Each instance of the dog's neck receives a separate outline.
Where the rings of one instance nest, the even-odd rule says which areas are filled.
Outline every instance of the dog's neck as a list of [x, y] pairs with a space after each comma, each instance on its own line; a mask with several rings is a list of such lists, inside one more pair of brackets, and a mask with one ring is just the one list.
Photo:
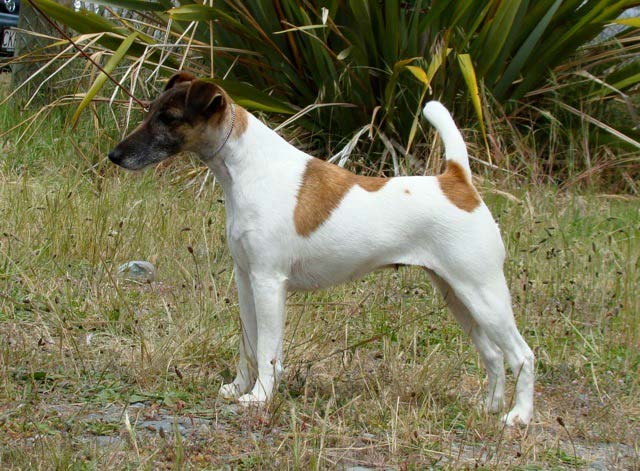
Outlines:
[[218, 126], [216, 131], [212, 131], [210, 137], [197, 151], [201, 161], [207, 165], [223, 188], [226, 194], [230, 187], [233, 179], [227, 165], [238, 159], [235, 157], [242, 146], [243, 136], [239, 136], [234, 132], [233, 128], [236, 124], [230, 108], [225, 111], [225, 115]]
[[[231, 113], [228, 109], [220, 129], [209, 144], [198, 152], [201, 160], [206, 164], [213, 173], [227, 195], [231, 192], [233, 187], [242, 186], [244, 181], [257, 178], [264, 173], [260, 169], [277, 159], [278, 155], [269, 154], [275, 150], [291, 145], [258, 119], [236, 104], [236, 117], [235, 128], [226, 142], [216, 153], [231, 124]], [[246, 120], [244, 125], [239, 125], [241, 118]], [[240, 117], [240, 113], [244, 113], [244, 116]]]

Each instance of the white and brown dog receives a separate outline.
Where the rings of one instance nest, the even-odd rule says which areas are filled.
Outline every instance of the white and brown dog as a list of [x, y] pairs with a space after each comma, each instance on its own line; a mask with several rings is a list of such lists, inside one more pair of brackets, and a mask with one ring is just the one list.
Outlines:
[[534, 355], [518, 331], [513, 316], [510, 296], [503, 272], [505, 251], [497, 225], [472, 183], [465, 142], [447, 110], [438, 101], [426, 104], [423, 115], [438, 129], [446, 149], [447, 170], [439, 176], [380, 178], [359, 176], [300, 151], [240, 106], [234, 104], [220, 87], [181, 72], [170, 79], [163, 94], [154, 102], [144, 122], [108, 154], [111, 161], [127, 169], [141, 169], [183, 151], [194, 151], [212, 171], [225, 192], [227, 241], [233, 258], [242, 325], [242, 336], [236, 379], [221, 388], [220, 395], [246, 403], [263, 403], [271, 398], [282, 368], [286, 291], [319, 289], [357, 278], [377, 268], [393, 265], [415, 265], [425, 268], [445, 298], [453, 314], [474, 341], [488, 373], [487, 408], [496, 412], [503, 403], [505, 378], [503, 353], [517, 379], [514, 408], [503, 417], [506, 424], [527, 423], [533, 418]]

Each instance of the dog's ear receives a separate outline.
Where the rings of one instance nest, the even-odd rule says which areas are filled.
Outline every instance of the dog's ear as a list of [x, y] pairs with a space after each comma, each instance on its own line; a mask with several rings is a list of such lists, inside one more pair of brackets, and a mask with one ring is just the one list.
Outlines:
[[187, 92], [186, 99], [186, 112], [192, 116], [202, 116], [208, 119], [226, 106], [226, 98], [224, 92], [215, 84], [201, 80], [194, 80], [191, 84]]
[[181, 71], [172, 76], [167, 83], [163, 91], [169, 90], [180, 83], [185, 82], [190, 82], [195, 81], [196, 77], [190, 73]]

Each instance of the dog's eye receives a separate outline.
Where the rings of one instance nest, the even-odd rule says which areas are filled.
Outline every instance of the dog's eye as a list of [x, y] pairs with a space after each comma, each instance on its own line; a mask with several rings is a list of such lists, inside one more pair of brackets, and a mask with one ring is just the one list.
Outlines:
[[179, 120], [179, 117], [173, 114], [164, 112], [160, 113], [158, 117], [161, 123], [166, 124], [164, 125], [169, 125]]

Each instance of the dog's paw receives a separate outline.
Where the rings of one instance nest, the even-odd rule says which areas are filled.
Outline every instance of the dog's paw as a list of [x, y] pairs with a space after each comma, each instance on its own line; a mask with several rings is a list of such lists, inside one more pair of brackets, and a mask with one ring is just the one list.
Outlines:
[[502, 421], [508, 426], [514, 426], [520, 424], [524, 425], [528, 425], [531, 421], [532, 417], [532, 411], [529, 407], [528, 409], [515, 407], [509, 412], [502, 417]]
[[252, 406], [262, 407], [267, 401], [266, 395], [253, 392], [249, 393], [241, 396], [237, 399], [240, 404], [247, 407]]
[[230, 400], [236, 399], [241, 396], [242, 393], [239, 386], [233, 382], [231, 383], [225, 384], [220, 387], [218, 394], [221, 398], [225, 399]]

